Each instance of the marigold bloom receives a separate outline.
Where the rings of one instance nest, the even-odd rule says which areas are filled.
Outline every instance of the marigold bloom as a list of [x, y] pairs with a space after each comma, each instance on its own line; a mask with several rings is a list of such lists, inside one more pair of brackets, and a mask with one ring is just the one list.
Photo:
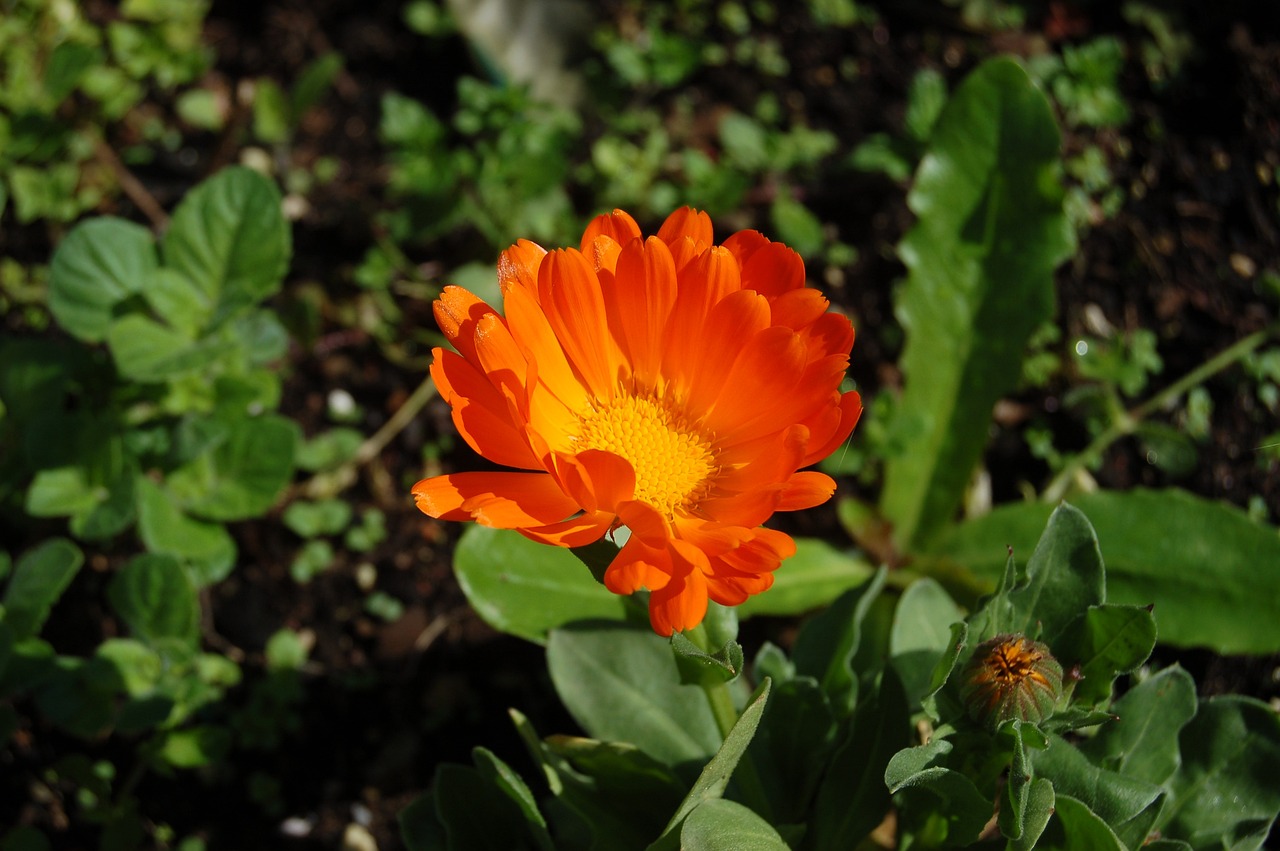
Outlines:
[[431, 373], [462, 437], [488, 460], [527, 472], [463, 472], [422, 480], [412, 489], [420, 510], [433, 517], [517, 530], [534, 541], [569, 547], [584, 546], [624, 523], [632, 534], [606, 571], [604, 584], [618, 595], [649, 589], [652, 628], [662, 635], [695, 627], [704, 618], [708, 599], [731, 606], [771, 587], [774, 569], [796, 549], [790, 536], [760, 525], [774, 512], [812, 507], [829, 499], [836, 483], [820, 471], [797, 471], [825, 457], [848, 437], [862, 410], [859, 395], [839, 392], [855, 333], [847, 317], [828, 312], [829, 301], [805, 283], [804, 263], [794, 251], [753, 231], [741, 231], [717, 247], [708, 215], [686, 208], [672, 213], [655, 236], [643, 238], [635, 221], [620, 209], [592, 220], [577, 248], [548, 251], [524, 239], [501, 254], [498, 266], [505, 316], [460, 287], [448, 286], [434, 306], [439, 326], [458, 352], [435, 348]]

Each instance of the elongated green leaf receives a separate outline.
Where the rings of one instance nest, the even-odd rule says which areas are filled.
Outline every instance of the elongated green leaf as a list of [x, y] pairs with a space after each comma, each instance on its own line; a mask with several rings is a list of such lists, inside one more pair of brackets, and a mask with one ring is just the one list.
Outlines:
[[9, 630], [12, 641], [16, 642], [38, 634], [54, 605], [76, 574], [83, 562], [83, 554], [73, 543], [61, 538], [53, 538], [25, 553], [18, 561], [3, 597], [3, 613], [0, 620]]
[[[1154, 604], [1160, 642], [1177, 646], [1209, 646], [1221, 653], [1280, 653], [1280, 619], [1275, 616], [1280, 595], [1280, 534], [1275, 528], [1257, 524], [1236, 508], [1177, 490], [1135, 490], [1121, 493], [1100, 491], [1073, 497], [1073, 502], [1090, 518], [1096, 529], [1101, 551], [1106, 555], [1107, 602], [1140, 605]], [[1053, 507], [1037, 503], [1000, 507], [987, 516], [954, 527], [929, 549], [930, 558], [940, 561], [939, 570], [953, 570], [959, 565], [992, 582], [1003, 572], [1007, 544], [1019, 552], [1030, 552]]]
[[793, 659], [798, 673], [813, 677], [828, 695], [838, 714], [844, 716], [852, 712], [858, 698], [859, 672], [854, 670], [853, 661], [861, 645], [863, 623], [871, 606], [883, 588], [886, 574], [882, 569], [867, 583], [842, 595], [829, 607], [805, 623], [797, 637], [793, 652]]
[[1280, 777], [1275, 769], [1280, 763], [1280, 720], [1268, 705], [1250, 698], [1231, 695], [1201, 701], [1196, 716], [1183, 728], [1179, 737], [1182, 764], [1168, 783], [1170, 799], [1155, 825], [1166, 838], [1186, 840], [1195, 848], [1243, 850], [1260, 848], [1280, 810]]
[[577, 722], [596, 739], [633, 743], [653, 757], [669, 765], [690, 761], [704, 762], [719, 749], [722, 739], [701, 688], [682, 684], [668, 642], [644, 628], [631, 628], [621, 624], [599, 623], [567, 626], [550, 631], [547, 647], [547, 665], [558, 694]]
[[464, 533], [455, 551], [454, 569], [460, 585], [475, 611], [495, 629], [539, 643], [545, 643], [548, 631], [579, 620], [600, 619], [623, 620], [627, 607], [626, 599], [613, 594], [593, 579], [589, 570], [568, 550], [534, 542], [513, 531], [471, 526]]
[[736, 802], [722, 799], [713, 799], [704, 802], [688, 816], [680, 833], [680, 848], [686, 851], [789, 851], [789, 847], [771, 825], [751, 810]]
[[60, 244], [50, 263], [49, 307], [58, 323], [72, 335], [89, 342], [102, 341], [114, 320], [116, 306], [138, 292], [158, 267], [154, 241], [149, 231], [140, 225], [117, 218], [105, 217], [87, 221], [77, 226]]
[[906, 696], [893, 668], [886, 667], [876, 689], [860, 696], [845, 739], [834, 752], [826, 774], [817, 792], [813, 819], [805, 836], [805, 849], [855, 848], [883, 819], [892, 803], [884, 779], [890, 759], [910, 742], [909, 713]]
[[523, 779], [517, 773], [490, 751], [482, 747], [478, 747], [473, 750], [473, 759], [480, 774], [488, 780], [514, 802], [520, 810], [525, 819], [526, 829], [532, 837], [535, 847], [543, 851], [554, 851], [554, 846], [548, 833], [545, 819], [538, 808], [532, 792]]
[[858, 554], [842, 551], [821, 540], [808, 538], [796, 538], [796, 555], [783, 562], [774, 575], [774, 584], [767, 592], [750, 597], [738, 607], [739, 616], [745, 618], [757, 615], [787, 616], [801, 614], [828, 604], [842, 593], [863, 583], [874, 574], [875, 568]]
[[991, 818], [994, 806], [992, 801], [983, 796], [971, 779], [958, 771], [943, 767], [931, 767], [912, 774], [893, 788], [902, 809], [902, 823], [900, 827], [904, 834], [910, 835], [914, 827], [921, 822], [928, 823], [933, 831], [937, 822], [945, 823], [945, 837], [953, 846], [962, 847], [976, 841]]
[[[807, 819], [813, 797], [831, 755], [837, 736], [836, 719], [829, 702], [816, 681], [809, 677], [799, 677], [775, 683], [770, 697], [769, 706], [751, 746], [751, 757], [759, 768], [758, 772], [772, 809], [771, 818], [776, 824], [799, 823]], [[757, 657], [756, 676], [761, 676], [760, 657]]]
[[234, 167], [223, 170], [191, 191], [176, 210], [161, 247], [166, 266], [187, 277], [216, 306], [213, 317], [216, 323], [278, 291], [290, 255], [290, 231], [282, 213], [280, 194], [272, 182], [248, 168]]
[[162, 639], [171, 638], [194, 644], [198, 636], [199, 610], [194, 586], [179, 562], [169, 555], [144, 554], [135, 557], [126, 563], [108, 586], [108, 596], [113, 606], [135, 636], [149, 644]]
[[750, 703], [746, 706], [714, 757], [706, 765], [669, 822], [663, 836], [673, 833], [693, 810], [711, 800], [722, 796], [737, 765], [750, 744], [760, 723], [769, 695], [771, 683], [766, 679]]
[[526, 825], [520, 807], [479, 771], [469, 766], [443, 764], [438, 767], [434, 778], [436, 813], [447, 838], [446, 848], [452, 851], [508, 851], [534, 847], [527, 834]]
[[895, 526], [895, 537], [904, 551], [919, 549], [950, 519], [984, 447], [994, 402], [1017, 385], [1023, 353], [1032, 331], [1053, 315], [1052, 271], [1073, 247], [1072, 231], [1062, 212], [1063, 191], [1058, 178], [1060, 140], [1049, 103], [1018, 65], [1007, 58], [985, 62], [958, 87], [935, 125], [908, 202], [919, 219], [898, 250], [910, 273], [896, 311], [908, 335], [902, 361], [906, 384], [895, 425], [911, 450], [887, 459], [882, 510]]
[[1129, 690], [1112, 708], [1120, 723], [1102, 725], [1096, 736], [1081, 743], [1080, 750], [1099, 766], [1133, 778], [1162, 785], [1177, 769], [1180, 762], [1179, 733], [1196, 713], [1196, 690], [1193, 678], [1178, 666], [1165, 669]]
[[293, 473], [293, 461], [299, 433], [297, 425], [286, 418], [274, 415], [236, 419], [225, 423], [226, 429], [217, 442], [168, 477], [168, 488], [190, 513], [212, 520], [227, 521], [255, 517], [270, 508]]

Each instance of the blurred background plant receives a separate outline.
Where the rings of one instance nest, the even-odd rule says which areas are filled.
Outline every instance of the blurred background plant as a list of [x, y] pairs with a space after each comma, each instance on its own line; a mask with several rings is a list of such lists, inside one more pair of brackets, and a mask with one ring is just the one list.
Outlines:
[[[741, 610], [743, 643], [794, 649], [798, 619], [889, 566], [881, 602], [864, 614], [869, 647], [889, 647], [894, 607], [922, 575], [937, 581], [938, 616], [972, 606], [1002, 578], [1008, 546], [1029, 555], [1058, 499], [1079, 505], [1095, 526], [1107, 560], [1108, 602], [1157, 604], [1156, 664], [1180, 661], [1208, 694], [1235, 691], [1274, 701], [1280, 441], [1279, 255], [1280, 35], [1263, 14], [1182, 3], [810, 2], [411, 2], [368, 5], [10, 1], [0, 19], [0, 529], [3, 533], [0, 681], [3, 847], [313, 847], [400, 841], [394, 815], [429, 785], [437, 764], [467, 761], [474, 743], [514, 759], [523, 747], [504, 710], [515, 705], [539, 731], [574, 729], [545, 674], [540, 646], [557, 607], [510, 595], [491, 576], [494, 557], [558, 574], [522, 542], [422, 520], [403, 495], [418, 477], [476, 465], [425, 375], [436, 332], [429, 303], [453, 281], [498, 303], [494, 256], [517, 238], [571, 245], [591, 214], [622, 206], [650, 227], [681, 203], [709, 210], [722, 232], [755, 227], [803, 254], [810, 278], [859, 329], [849, 376], [868, 406], [853, 440], [822, 465], [842, 483], [838, 504], [782, 521], [801, 545], [771, 593]], [[962, 85], [986, 58], [1010, 54], [1044, 101], [1003, 79]], [[607, 597], [593, 615], [618, 617], [620, 601]]]

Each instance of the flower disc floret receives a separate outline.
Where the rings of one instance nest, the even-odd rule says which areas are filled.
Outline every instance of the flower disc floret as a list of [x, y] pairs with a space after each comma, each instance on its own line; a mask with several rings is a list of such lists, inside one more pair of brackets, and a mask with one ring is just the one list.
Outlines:
[[502, 253], [497, 267], [505, 305], [502, 315], [464, 289], [447, 286], [435, 306], [436, 320], [456, 351], [435, 348], [431, 372], [461, 437], [480, 455], [512, 471], [452, 473], [423, 480], [412, 489], [420, 509], [434, 517], [513, 529], [536, 541], [571, 548], [591, 543], [624, 524], [632, 533], [603, 576], [607, 588], [621, 595], [648, 588], [652, 626], [663, 635], [700, 623], [710, 600], [732, 606], [771, 587], [774, 570], [795, 551], [790, 537], [761, 525], [775, 512], [811, 507], [829, 499], [836, 483], [823, 473], [801, 469], [822, 459], [847, 438], [862, 410], [857, 392], [840, 392], [854, 331], [817, 290], [806, 287], [803, 263], [794, 251], [753, 231], [739, 232], [717, 246], [707, 214], [685, 208], [670, 215], [656, 235], [645, 238], [632, 218], [620, 210], [593, 220], [578, 247], [549, 251], [523, 240]]

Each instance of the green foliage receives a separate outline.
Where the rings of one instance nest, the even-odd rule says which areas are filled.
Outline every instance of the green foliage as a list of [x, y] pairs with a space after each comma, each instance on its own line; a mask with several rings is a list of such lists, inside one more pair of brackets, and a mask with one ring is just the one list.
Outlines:
[[[146, 229], [114, 218], [93, 219], [75, 228], [60, 245], [51, 264], [49, 302], [56, 323], [81, 342], [5, 341], [0, 393], [9, 414], [0, 425], [8, 439], [27, 447], [20, 461], [3, 471], [8, 489], [26, 486], [25, 512], [38, 517], [69, 517], [71, 533], [85, 540], [111, 539], [135, 523], [148, 551], [181, 559], [202, 586], [225, 576], [235, 562], [235, 543], [220, 523], [258, 516], [270, 508], [293, 472], [297, 427], [270, 412], [280, 399], [279, 379], [272, 367], [283, 354], [287, 336], [275, 315], [258, 307], [261, 300], [277, 292], [289, 257], [290, 239], [275, 187], [247, 169], [228, 169], [195, 189], [179, 206], [159, 249]], [[90, 345], [105, 342], [109, 360]]]
[[1033, 331], [1052, 314], [1052, 271], [1071, 249], [1072, 239], [1061, 211], [1062, 195], [1057, 179], [1059, 137], [1046, 101], [1015, 62], [995, 59], [979, 68], [956, 90], [939, 119], [908, 201], [919, 219], [898, 250], [911, 273], [898, 304], [898, 315], [909, 337], [902, 361], [907, 385], [895, 419], [898, 432], [910, 435], [911, 451], [887, 459], [882, 510], [894, 523], [897, 544], [910, 548], [925, 542], [952, 517], [986, 440], [991, 408], [997, 399], [1017, 384], [1021, 353]]
[[[1141, 606], [1154, 604], [1160, 627], [1160, 641], [1177, 646], [1208, 646], [1225, 653], [1273, 653], [1280, 649], [1280, 629], [1275, 622], [1273, 601], [1280, 595], [1280, 579], [1271, 567], [1280, 556], [1280, 539], [1273, 529], [1254, 523], [1239, 509], [1174, 490], [1156, 491], [1139, 489], [1125, 493], [1098, 492], [1073, 498], [1075, 503], [1093, 519], [1108, 560], [1108, 587], [1112, 602]], [[944, 573], [959, 565], [992, 583], [1002, 574], [1006, 543], [1017, 553], [1029, 551], [1038, 529], [1053, 509], [1046, 504], [1032, 503], [1002, 507], [984, 517], [953, 527], [928, 552]]]

